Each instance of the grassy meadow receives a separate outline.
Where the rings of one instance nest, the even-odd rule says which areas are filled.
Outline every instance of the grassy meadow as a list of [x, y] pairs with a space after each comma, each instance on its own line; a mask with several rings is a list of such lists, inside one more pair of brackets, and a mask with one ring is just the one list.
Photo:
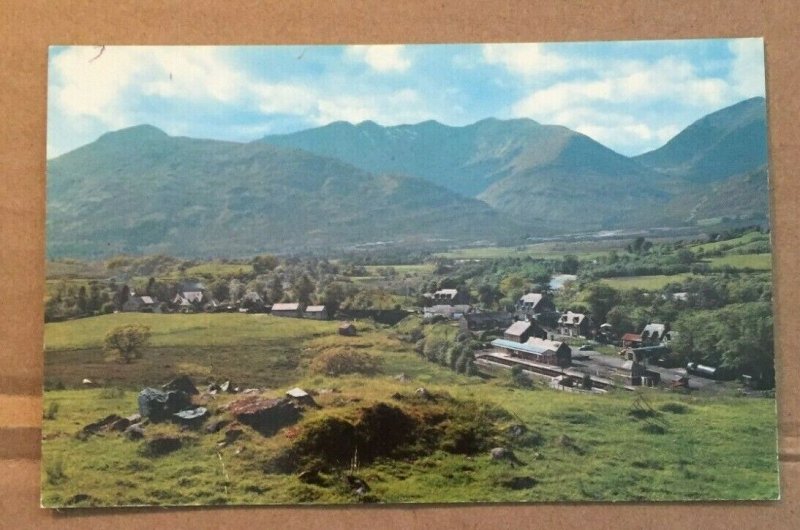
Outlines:
[[[45, 372], [49, 388], [44, 395], [42, 497], [44, 505], [89, 506], [175, 504], [229, 504], [407, 502], [769, 499], [778, 496], [775, 400], [765, 398], [705, 397], [652, 390], [594, 395], [553, 391], [537, 384], [530, 390], [514, 387], [505, 376], [492, 379], [465, 376], [421, 359], [399, 335], [417, 324], [405, 321], [393, 328], [358, 321], [358, 337], [336, 335], [336, 323], [242, 314], [155, 315], [124, 313], [45, 325]], [[102, 433], [81, 441], [75, 435], [83, 426], [111, 414], [128, 415], [136, 412], [136, 395], [141, 386], [159, 386], [178, 374], [190, 374], [200, 389], [205, 381], [230, 379], [235, 386], [259, 388], [262, 396], [278, 397], [295, 384], [315, 392], [320, 409], [308, 409], [299, 423], [268, 438], [247, 427], [237, 442], [221, 447], [222, 433], [207, 434], [202, 430], [182, 431], [170, 423], [146, 426], [146, 439], [160, 433], [183, 437], [183, 448], [164, 456], [146, 456], [142, 441], [129, 441], [117, 433]], [[316, 483], [303, 482], [298, 474], [274, 472], [269, 464], [315, 423], [328, 418], [353, 418], [375, 403], [385, 403], [418, 412], [423, 421], [438, 421], [425, 407], [436, 407], [444, 423], [424, 427], [458, 432], [468, 420], [452, 412], [472, 402], [499, 410], [485, 427], [483, 449], [465, 454], [452, 453], [442, 445], [395, 457], [382, 457], [361, 464], [355, 473], [369, 485], [369, 495], [360, 498], [343, 485], [343, 469], [325, 470]], [[339, 347], [371, 353], [382, 360], [381, 370], [373, 375], [324, 376], [311, 370], [311, 362], [318, 353]], [[152, 339], [142, 358], [126, 365], [103, 357], [102, 340], [108, 329], [128, 322], [151, 326]], [[195, 398], [218, 418], [231, 419], [223, 405], [239, 397], [228, 394]], [[421, 385], [440, 400], [432, 405], [411, 404], [409, 397]], [[512, 448], [516, 460], [492, 461], [486, 448], [499, 446]], [[443, 337], [457, 331], [449, 325], [437, 325], [430, 333]], [[523, 425], [525, 436], [511, 439], [508, 428]], [[100, 388], [81, 388], [84, 376], [96, 381]]]

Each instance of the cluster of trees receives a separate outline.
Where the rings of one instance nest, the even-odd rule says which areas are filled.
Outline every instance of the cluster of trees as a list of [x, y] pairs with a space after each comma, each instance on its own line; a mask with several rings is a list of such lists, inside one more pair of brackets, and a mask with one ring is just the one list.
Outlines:
[[438, 336], [425, 336], [421, 328], [416, 328], [404, 339], [415, 342], [415, 350], [419, 356], [429, 361], [451, 369], [457, 373], [469, 375], [477, 375], [478, 371], [474, 361], [474, 353], [481, 346], [468, 333], [460, 333], [452, 340]]
[[775, 374], [774, 369], [773, 320], [771, 304], [764, 302], [733, 304], [720, 309], [708, 311], [691, 311], [680, 314], [674, 324], [674, 328], [678, 333], [672, 347], [681, 357], [681, 361], [692, 361], [712, 366], [719, 366], [730, 369], [734, 373], [746, 373], [766, 387], [773, 387]]

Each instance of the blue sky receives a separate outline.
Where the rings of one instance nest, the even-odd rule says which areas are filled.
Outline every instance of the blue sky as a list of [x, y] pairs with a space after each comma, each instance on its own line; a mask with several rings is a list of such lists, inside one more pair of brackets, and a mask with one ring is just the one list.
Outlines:
[[340, 120], [357, 123], [368, 119], [387, 126], [434, 119], [458, 127], [489, 117], [505, 119], [524, 117], [577, 130], [626, 155], [638, 154], [658, 147], [701, 116], [749, 97], [765, 95], [763, 40], [756, 39], [699, 40], [524, 44], [380, 45], [337, 46], [108, 46], [98, 58], [99, 46], [51, 47], [49, 60], [48, 157], [56, 156], [92, 141], [105, 132], [144, 123], [155, 125], [170, 134], [248, 142], [267, 134], [291, 132]]

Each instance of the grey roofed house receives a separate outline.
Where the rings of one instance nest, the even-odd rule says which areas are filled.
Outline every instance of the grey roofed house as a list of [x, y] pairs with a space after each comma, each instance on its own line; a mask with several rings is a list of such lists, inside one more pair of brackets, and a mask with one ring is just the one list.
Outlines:
[[439, 315], [449, 319], [458, 319], [469, 312], [471, 310], [471, 306], [467, 305], [436, 305], [424, 308], [424, 318], [429, 319]]
[[519, 343], [514, 341], [503, 339], [497, 339], [491, 342], [492, 346], [505, 350], [512, 354], [533, 359], [543, 363], [564, 366], [569, 366], [571, 359], [571, 348], [563, 342], [548, 340], [534, 337], [523, 343]]
[[272, 308], [272, 312], [275, 313], [276, 311], [281, 312], [298, 312], [300, 308], [300, 303], [279, 303], [273, 304]]
[[507, 335], [519, 337], [523, 336], [531, 327], [531, 323], [526, 321], [518, 321], [513, 323], [510, 327], [505, 330], [504, 335]]
[[571, 310], [566, 313], [562, 314], [559, 320], [560, 325], [561, 324], [578, 325], [582, 324], [587, 315], [579, 313], [573, 313]]
[[178, 293], [173, 301], [175, 303], [182, 305], [188, 305], [194, 302], [202, 303], [203, 295], [202, 291], [183, 291]]
[[533, 310], [543, 300], [544, 296], [540, 293], [527, 293], [520, 298], [517, 303], [519, 308], [529, 309]]
[[469, 297], [468, 293], [458, 291], [457, 289], [448, 288], [444, 289], [439, 289], [433, 293], [429, 293], [424, 296], [430, 299], [435, 303], [456, 305], [459, 304], [465, 304], [469, 302]]
[[513, 315], [506, 312], [472, 312], [464, 315], [460, 320], [460, 326], [463, 331], [468, 331], [499, 329], [505, 329], [513, 323]]
[[327, 309], [325, 305], [310, 305], [305, 308], [304, 312], [304, 316], [308, 318], [322, 320], [328, 320], [328, 314]]
[[663, 324], [651, 323], [646, 325], [644, 329], [641, 334], [642, 340], [649, 341], [656, 341], [661, 339], [664, 337], [666, 330], [666, 326]]
[[130, 296], [126, 302], [122, 306], [122, 311], [126, 312], [145, 311], [152, 311], [156, 308], [157, 300], [149, 296]]

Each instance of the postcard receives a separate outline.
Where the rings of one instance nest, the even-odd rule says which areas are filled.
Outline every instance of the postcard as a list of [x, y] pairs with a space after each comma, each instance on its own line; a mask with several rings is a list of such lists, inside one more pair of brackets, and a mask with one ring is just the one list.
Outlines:
[[774, 500], [779, 498], [764, 46], [761, 38], [670, 41], [307, 46], [55, 46], [49, 51], [46, 272], [41, 502], [47, 508], [134, 506], [405, 503]]

